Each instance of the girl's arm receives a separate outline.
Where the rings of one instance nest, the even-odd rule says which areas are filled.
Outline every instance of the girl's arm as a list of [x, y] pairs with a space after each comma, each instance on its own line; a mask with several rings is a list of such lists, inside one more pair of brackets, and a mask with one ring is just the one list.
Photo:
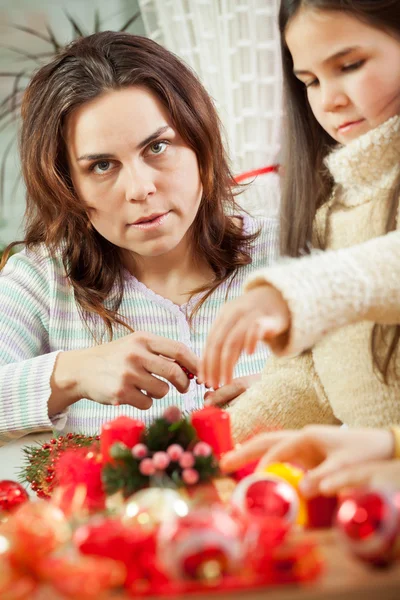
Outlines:
[[266, 283], [278, 290], [287, 304], [290, 315], [290, 326], [286, 336], [281, 336], [278, 344], [271, 343], [272, 348], [277, 355], [287, 355], [299, 353], [313, 346], [327, 333], [338, 328], [358, 321], [367, 320], [382, 324], [400, 324], [400, 231], [396, 231], [355, 246], [334, 251], [319, 252], [303, 258], [287, 260], [273, 267], [258, 271], [247, 282], [246, 291]]

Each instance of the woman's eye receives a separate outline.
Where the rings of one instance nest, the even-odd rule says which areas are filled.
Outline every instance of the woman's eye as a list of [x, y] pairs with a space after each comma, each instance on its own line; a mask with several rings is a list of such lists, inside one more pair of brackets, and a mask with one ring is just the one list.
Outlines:
[[109, 171], [110, 169], [111, 162], [107, 160], [103, 160], [96, 163], [95, 163], [91, 166], [90, 170], [97, 174], [103, 174]]
[[365, 62], [364, 60], [360, 60], [353, 63], [347, 65], [343, 65], [342, 70], [343, 71], [345, 72], [352, 71], [359, 69]]
[[149, 148], [152, 153], [156, 155], [158, 154], [162, 154], [164, 152], [168, 145], [168, 143], [164, 141], [157, 141], [150, 145]]

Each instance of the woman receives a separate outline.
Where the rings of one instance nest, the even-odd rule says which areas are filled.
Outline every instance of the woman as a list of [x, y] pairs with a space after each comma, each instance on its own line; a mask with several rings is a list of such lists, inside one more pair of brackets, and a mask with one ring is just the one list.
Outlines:
[[[234, 183], [221, 141], [220, 126], [212, 101], [195, 76], [179, 59], [153, 41], [124, 33], [103, 32], [74, 42], [34, 76], [25, 93], [22, 107], [21, 160], [27, 191], [27, 222], [24, 251], [10, 258], [0, 276], [0, 304], [5, 308], [0, 316], [0, 434], [3, 441], [40, 429], [72, 430], [88, 434], [97, 432], [103, 423], [123, 412], [150, 421], [172, 403], [188, 411], [202, 407], [205, 388], [194, 383], [181, 367], [195, 375], [199, 355], [212, 322], [225, 299], [236, 297], [245, 278], [254, 270], [269, 263], [274, 254], [276, 229], [273, 220], [259, 222], [240, 214], [233, 195]], [[238, 367], [236, 381], [215, 393], [229, 400], [245, 390], [265, 363], [266, 350], [260, 349], [254, 356], [243, 358]]]

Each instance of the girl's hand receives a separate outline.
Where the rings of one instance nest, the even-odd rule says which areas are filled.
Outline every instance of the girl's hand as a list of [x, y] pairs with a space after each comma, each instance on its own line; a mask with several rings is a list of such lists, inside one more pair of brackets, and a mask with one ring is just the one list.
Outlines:
[[214, 391], [207, 391], [204, 397], [205, 405], [223, 405], [233, 400], [246, 391], [249, 387], [255, 383], [261, 378], [261, 374], [257, 374], [255, 375], [245, 376], [233, 379], [231, 383], [223, 386]]
[[234, 367], [242, 351], [252, 354], [256, 347], [258, 341], [268, 341], [272, 346], [288, 332], [290, 321], [290, 314], [286, 303], [279, 291], [273, 287], [266, 285], [261, 285], [223, 306], [217, 318], [208, 337], [198, 379], [209, 387], [216, 388], [231, 383]]
[[226, 454], [221, 460], [220, 464], [222, 471], [234, 471], [249, 462], [261, 458], [260, 466], [275, 462], [292, 462], [309, 470], [301, 482], [302, 493], [308, 497], [320, 494], [331, 494], [337, 491], [338, 485], [331, 479], [344, 473], [351, 466], [355, 471], [362, 468], [364, 462], [387, 460], [392, 458], [394, 453], [394, 437], [390, 431], [381, 429], [346, 429], [335, 426], [316, 426], [312, 425], [300, 430], [288, 430], [265, 433], [256, 436], [237, 449]]
[[146, 332], [135, 332], [115, 341], [78, 351], [64, 352], [59, 355], [53, 372], [52, 383], [53, 392], [65, 387], [65, 381], [75, 381], [75, 399], [86, 398], [104, 404], [128, 404], [141, 409], [147, 409], [151, 407], [154, 398], [159, 399], [165, 396], [169, 390], [169, 385], [157, 377], [163, 377], [176, 387], [179, 392], [183, 393], [187, 391], [190, 381], [180, 365], [184, 366], [196, 376], [198, 367], [198, 357], [184, 344]]
[[324, 495], [334, 495], [344, 489], [348, 488], [361, 486], [372, 487], [388, 490], [398, 491], [400, 488], [400, 460], [388, 460], [384, 461], [376, 461], [360, 464], [352, 465], [325, 478], [323, 482]]

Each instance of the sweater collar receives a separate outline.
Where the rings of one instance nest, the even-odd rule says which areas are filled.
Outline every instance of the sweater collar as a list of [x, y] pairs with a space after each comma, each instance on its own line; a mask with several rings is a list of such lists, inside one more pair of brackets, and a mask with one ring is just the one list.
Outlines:
[[400, 116], [395, 116], [385, 122], [378, 127], [361, 136], [345, 146], [339, 146], [330, 153], [326, 159], [325, 163], [334, 179], [335, 183], [340, 185], [345, 193], [341, 195], [341, 203], [348, 205], [361, 204], [371, 199], [371, 192], [378, 189], [390, 189], [399, 170], [400, 160]]

